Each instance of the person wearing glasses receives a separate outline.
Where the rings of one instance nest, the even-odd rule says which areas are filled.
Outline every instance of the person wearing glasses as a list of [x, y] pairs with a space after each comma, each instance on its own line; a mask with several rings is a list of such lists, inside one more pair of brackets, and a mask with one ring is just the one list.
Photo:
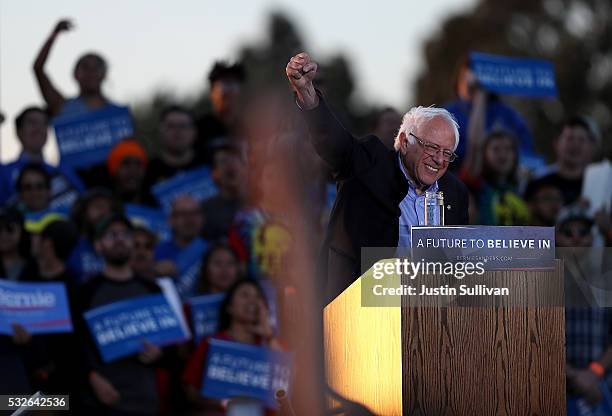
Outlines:
[[[443, 192], [445, 224], [450, 225], [468, 224], [468, 193], [466, 187], [447, 169], [456, 158], [459, 135], [457, 123], [449, 112], [440, 108], [419, 106], [411, 109], [404, 116], [391, 151], [377, 137], [370, 135], [358, 140], [340, 124], [329, 108], [321, 92], [315, 89], [313, 83], [318, 65], [304, 52], [291, 58], [286, 68], [286, 74], [296, 95], [296, 102], [306, 120], [314, 148], [331, 169], [338, 188], [338, 193], [330, 218], [321, 256], [321, 275], [325, 276], [326, 304], [332, 300], [361, 275], [361, 247], [410, 247], [410, 226], [424, 224], [425, 191]], [[391, 250], [388, 257], [393, 257], [396, 250]]]
[[122, 358], [111, 362], [104, 362], [98, 352], [93, 337], [88, 330], [82, 316], [84, 312], [101, 306], [146, 295], [161, 293], [159, 286], [153, 281], [137, 275], [132, 268], [130, 262], [134, 247], [134, 227], [126, 216], [113, 214], [99, 221], [96, 231], [95, 249], [104, 260], [102, 273], [92, 277], [80, 287], [77, 296], [77, 308], [80, 313], [76, 318], [75, 325], [84, 353], [77, 364], [89, 383], [83, 383], [82, 390], [77, 396], [82, 402], [78, 414], [102, 415], [113, 414], [159, 414], [159, 404], [155, 368], [163, 354], [161, 348], [143, 339], [143, 349], [139, 354]]

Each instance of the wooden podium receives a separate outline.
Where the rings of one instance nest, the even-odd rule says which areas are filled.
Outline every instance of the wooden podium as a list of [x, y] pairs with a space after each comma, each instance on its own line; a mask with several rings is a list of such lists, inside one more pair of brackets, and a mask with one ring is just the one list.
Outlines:
[[[506, 282], [512, 287], [512, 306], [458, 306], [436, 305], [400, 307], [362, 307], [362, 276], [324, 309], [324, 342], [327, 383], [331, 389], [348, 400], [359, 403], [378, 415], [565, 415], [565, 366], [563, 284], [563, 266], [557, 260], [554, 271], [512, 271], [486, 272], [486, 278]], [[534, 298], [543, 293], [560, 299], [561, 303], [534, 306]]]

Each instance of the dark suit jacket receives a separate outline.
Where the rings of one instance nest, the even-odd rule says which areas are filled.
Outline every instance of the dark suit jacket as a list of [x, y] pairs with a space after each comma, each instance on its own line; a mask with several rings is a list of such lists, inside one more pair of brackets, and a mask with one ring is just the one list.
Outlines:
[[[370, 135], [358, 140], [346, 130], [330, 111], [324, 99], [320, 95], [320, 103], [315, 109], [302, 111], [308, 126], [312, 142], [317, 152], [330, 167], [336, 181], [338, 191], [321, 252], [319, 268], [326, 294], [325, 304], [330, 302], [361, 275], [361, 247], [396, 247], [399, 239], [399, 218], [401, 213], [399, 205], [408, 192], [408, 183], [400, 168], [397, 152], [388, 149], [376, 136]], [[468, 190], [451, 172], [446, 172], [438, 181], [439, 190], [444, 193], [445, 225], [457, 225], [468, 224]], [[369, 259], [364, 271], [383, 256], [375, 259]], [[395, 251], [389, 251], [388, 257], [393, 257]]]

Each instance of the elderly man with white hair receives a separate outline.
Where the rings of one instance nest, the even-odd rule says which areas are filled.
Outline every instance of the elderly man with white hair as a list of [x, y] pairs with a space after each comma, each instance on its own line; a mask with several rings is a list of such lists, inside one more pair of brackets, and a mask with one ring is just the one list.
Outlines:
[[[366, 247], [382, 247], [393, 248], [410, 246], [410, 226], [424, 224], [425, 191], [442, 191], [444, 195], [444, 215], [446, 225], [468, 224], [468, 193], [466, 188], [447, 168], [456, 157], [454, 152], [459, 142], [458, 126], [452, 115], [443, 109], [431, 107], [415, 107], [405, 114], [394, 144], [394, 150], [389, 150], [378, 137], [370, 135], [358, 140], [340, 124], [328, 107], [322, 95], [313, 85], [318, 66], [305, 52], [291, 58], [286, 68], [286, 74], [296, 95], [296, 102], [307, 122], [312, 142], [317, 152], [332, 170], [338, 190], [321, 254], [320, 272], [325, 278], [327, 303], [331, 301], [361, 275], [361, 248]], [[369, 258], [363, 266], [368, 267], [379, 258]], [[384, 257], [392, 257], [395, 251], [388, 251]]]

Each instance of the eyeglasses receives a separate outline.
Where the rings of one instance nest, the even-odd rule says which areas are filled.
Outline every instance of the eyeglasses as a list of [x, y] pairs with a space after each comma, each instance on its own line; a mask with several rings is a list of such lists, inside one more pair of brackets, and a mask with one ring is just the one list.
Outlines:
[[442, 156], [445, 161], [449, 162], [453, 162], [457, 157], [455, 153], [448, 150], [442, 149], [436, 144], [429, 142], [425, 141], [421, 139], [411, 132], [408, 134], [415, 138], [420, 145], [423, 146], [425, 153], [431, 156], [436, 156], [440, 152], [442, 152]]

